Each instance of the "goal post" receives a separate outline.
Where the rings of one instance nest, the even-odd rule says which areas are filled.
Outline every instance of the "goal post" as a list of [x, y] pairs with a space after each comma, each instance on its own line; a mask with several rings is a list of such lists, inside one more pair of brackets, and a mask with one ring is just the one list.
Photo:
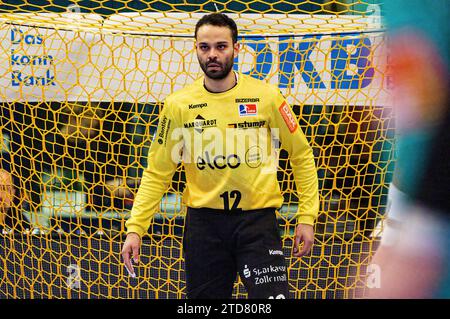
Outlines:
[[[312, 146], [318, 171], [320, 191], [320, 213], [315, 226], [316, 238], [311, 255], [298, 259], [291, 256], [298, 199], [287, 154], [281, 151], [277, 173], [285, 203], [277, 213], [287, 262], [291, 298], [355, 298], [363, 296], [368, 287], [366, 279], [378, 241], [378, 230], [387, 208], [387, 194], [393, 168], [393, 115], [389, 100], [386, 40], [379, 16], [365, 10], [375, 1], [279, 3], [275, 1], [263, 0], [254, 5], [237, 1], [182, 6], [158, 1], [143, 2], [136, 7], [128, 0], [114, 8], [102, 3], [91, 8], [76, 6], [68, 8], [0, 5], [0, 81], [2, 170], [9, 172], [16, 191], [10, 194], [2, 187], [2, 194], [14, 196], [8, 206], [2, 198], [0, 249], [0, 298], [185, 298], [185, 282], [182, 246], [185, 208], [181, 202], [185, 179], [182, 164], [178, 169], [144, 240], [136, 280], [127, 276], [119, 253], [125, 236], [125, 226], [156, 129], [166, 96], [192, 82], [202, 74], [195, 53], [193, 34], [196, 21], [206, 12], [223, 11], [236, 20], [240, 33], [241, 50], [234, 69], [277, 86], [291, 105], [301, 128]], [[239, 278], [235, 284], [234, 297], [246, 298], [245, 290]]]

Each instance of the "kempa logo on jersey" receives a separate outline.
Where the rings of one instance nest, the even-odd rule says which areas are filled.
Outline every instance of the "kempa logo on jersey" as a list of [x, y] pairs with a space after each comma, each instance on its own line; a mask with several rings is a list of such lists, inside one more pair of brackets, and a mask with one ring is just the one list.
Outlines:
[[255, 122], [247, 121], [243, 121], [245, 122], [241, 122], [228, 124], [228, 127], [233, 128], [243, 129], [254, 128], [260, 128], [265, 126], [266, 122], [267, 121], [253, 121]]
[[269, 250], [269, 255], [278, 255], [283, 256], [283, 252], [280, 250]]
[[196, 109], [200, 108], [201, 109], [208, 106], [207, 103], [201, 103], [199, 104], [189, 104], [188, 108], [191, 109]]

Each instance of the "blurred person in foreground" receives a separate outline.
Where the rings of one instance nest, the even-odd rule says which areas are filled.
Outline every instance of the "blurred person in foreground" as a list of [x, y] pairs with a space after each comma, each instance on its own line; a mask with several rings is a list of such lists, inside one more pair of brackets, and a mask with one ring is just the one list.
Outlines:
[[449, 0], [439, 0], [426, 2], [419, 0], [391, 0], [385, 3], [386, 19], [390, 35], [390, 56], [392, 60], [392, 73], [394, 81], [393, 94], [397, 130], [396, 143], [397, 161], [389, 193], [390, 208], [385, 224], [381, 245], [374, 257], [372, 264], [378, 265], [380, 270], [380, 288], [370, 288], [368, 298], [450, 298], [449, 264], [450, 260], [450, 198], [449, 194], [450, 174], [448, 145], [450, 144], [449, 69]]

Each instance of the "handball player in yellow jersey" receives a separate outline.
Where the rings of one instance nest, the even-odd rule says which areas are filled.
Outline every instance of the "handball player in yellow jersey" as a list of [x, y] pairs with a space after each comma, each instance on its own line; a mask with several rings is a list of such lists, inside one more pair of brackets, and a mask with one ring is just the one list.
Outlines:
[[312, 150], [296, 119], [294, 114], [277, 87], [243, 74], [233, 71], [233, 63], [239, 52], [238, 35], [236, 23], [224, 14], [214, 13], [202, 17], [197, 23], [195, 31], [196, 51], [204, 76], [166, 98], [159, 120], [158, 128], [149, 152], [148, 165], [144, 172], [127, 225], [127, 237], [122, 250], [122, 256], [129, 273], [134, 276], [132, 261], [138, 262], [141, 238], [147, 231], [161, 199], [167, 189], [178, 164], [182, 160], [186, 174], [186, 185], [183, 195], [183, 202], [187, 207], [183, 240], [183, 249], [185, 260], [187, 298], [231, 298], [236, 275], [240, 275], [250, 298], [289, 298], [287, 271], [275, 210], [282, 206], [283, 200], [277, 179], [276, 165], [271, 160], [272, 149], [278, 139], [288, 153], [299, 197], [293, 256], [300, 257], [309, 253], [314, 240], [314, 224], [319, 208], [318, 181]]

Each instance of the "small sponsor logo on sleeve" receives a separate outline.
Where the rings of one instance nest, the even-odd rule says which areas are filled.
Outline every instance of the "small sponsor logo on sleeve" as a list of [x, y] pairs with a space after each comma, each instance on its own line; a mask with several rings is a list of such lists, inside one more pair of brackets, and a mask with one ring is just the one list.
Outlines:
[[292, 133], [297, 129], [298, 125], [297, 121], [288, 104], [284, 101], [280, 107], [279, 106], [279, 111], [281, 114], [290, 132]]
[[171, 120], [169, 119], [165, 116], [162, 117], [160, 124], [159, 133], [157, 138], [157, 142], [162, 145], [162, 144], [166, 145], [168, 136], [169, 129], [170, 131]]

